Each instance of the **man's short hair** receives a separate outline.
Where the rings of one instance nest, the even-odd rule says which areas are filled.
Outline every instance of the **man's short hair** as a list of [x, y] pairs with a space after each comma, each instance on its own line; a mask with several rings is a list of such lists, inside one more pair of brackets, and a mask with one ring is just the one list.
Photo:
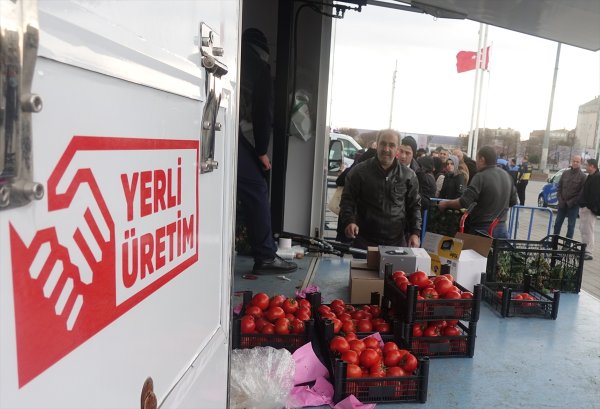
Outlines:
[[396, 135], [397, 139], [397, 145], [399, 146], [401, 142], [401, 136], [399, 132], [393, 129], [387, 128], [389, 129], [383, 129], [378, 132], [376, 140], [378, 144], [379, 143], [381, 136], [385, 134], [392, 134]]
[[587, 162], [587, 164], [594, 166], [597, 170], [598, 168], [598, 161], [595, 159], [588, 159]]
[[477, 157], [483, 157], [485, 162], [488, 166], [492, 165], [496, 165], [497, 161], [497, 155], [495, 150], [494, 147], [490, 146], [484, 146], [479, 149], [479, 150], [477, 154]]

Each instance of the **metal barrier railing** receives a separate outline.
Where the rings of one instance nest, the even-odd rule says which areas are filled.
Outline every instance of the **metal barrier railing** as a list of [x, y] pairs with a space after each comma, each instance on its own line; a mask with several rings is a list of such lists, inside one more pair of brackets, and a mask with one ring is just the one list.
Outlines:
[[518, 227], [519, 227], [519, 215], [521, 211], [530, 210], [531, 212], [529, 218], [528, 232], [526, 240], [531, 240], [531, 233], [533, 225], [534, 215], [537, 212], [544, 212], [549, 214], [547, 233], [546, 235], [550, 235], [552, 226], [553, 218], [553, 213], [551, 209], [546, 207], [524, 206], [519, 205], [515, 205], [510, 209], [509, 224], [508, 228], [509, 238], [516, 239]]

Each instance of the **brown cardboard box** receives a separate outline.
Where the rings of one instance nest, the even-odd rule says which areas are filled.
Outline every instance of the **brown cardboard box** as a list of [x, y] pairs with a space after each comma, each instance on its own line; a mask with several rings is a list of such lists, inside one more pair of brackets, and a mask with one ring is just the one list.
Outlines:
[[379, 292], [381, 297], [383, 296], [384, 284], [384, 280], [379, 278], [379, 273], [377, 270], [354, 268], [350, 268], [350, 281], [349, 285], [350, 299], [350, 304], [370, 304], [371, 298], [371, 292]]
[[367, 248], [367, 265], [372, 269], [379, 269], [379, 263], [380, 259], [379, 248], [377, 247], [371, 247], [371, 246]]

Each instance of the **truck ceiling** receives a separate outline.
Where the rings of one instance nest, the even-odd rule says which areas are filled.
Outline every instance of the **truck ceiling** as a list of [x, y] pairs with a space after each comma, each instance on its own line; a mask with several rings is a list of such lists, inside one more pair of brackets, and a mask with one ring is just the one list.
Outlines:
[[367, 5], [386, 7], [429, 14], [439, 18], [467, 19], [523, 33], [593, 51], [600, 51], [600, 0], [498, 0], [494, 1], [478, 0], [426, 0], [414, 1], [366, 0]]

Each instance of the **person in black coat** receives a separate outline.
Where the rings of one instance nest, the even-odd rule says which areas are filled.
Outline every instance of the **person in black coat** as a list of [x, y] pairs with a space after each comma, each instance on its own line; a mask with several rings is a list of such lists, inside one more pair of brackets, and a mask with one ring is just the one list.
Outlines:
[[461, 196], [466, 186], [464, 175], [458, 170], [459, 161], [457, 156], [453, 155], [449, 155], [446, 164], [446, 168], [447, 170], [439, 196], [439, 198], [446, 199], [455, 199]]
[[433, 171], [433, 158], [429, 156], [422, 156], [417, 159], [420, 168], [417, 174], [420, 190], [422, 210], [428, 209], [430, 206], [431, 198], [435, 197], [436, 186]]
[[585, 260], [591, 260], [593, 259], [595, 223], [598, 215], [600, 215], [600, 174], [598, 170], [598, 162], [594, 159], [587, 159], [587, 169], [588, 175], [585, 181], [579, 200], [579, 223], [582, 241], [586, 246]]

